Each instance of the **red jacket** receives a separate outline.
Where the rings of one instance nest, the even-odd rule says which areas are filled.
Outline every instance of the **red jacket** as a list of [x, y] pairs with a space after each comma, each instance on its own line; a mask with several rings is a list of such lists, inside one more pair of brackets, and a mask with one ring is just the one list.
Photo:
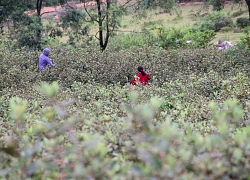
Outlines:
[[[149, 78], [150, 80], [150, 76], [147, 72], [144, 76], [140, 73], [139, 73], [135, 75], [139, 78], [139, 82], [143, 85], [147, 85], [148, 83]], [[136, 85], [136, 78], [134, 78], [131, 83], [132, 85]]]

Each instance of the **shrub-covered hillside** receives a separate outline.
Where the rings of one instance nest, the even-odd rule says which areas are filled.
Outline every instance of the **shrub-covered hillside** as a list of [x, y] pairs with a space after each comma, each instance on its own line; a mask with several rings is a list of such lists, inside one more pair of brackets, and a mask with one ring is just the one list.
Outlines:
[[[0, 137], [0, 179], [249, 179], [250, 165], [250, 106], [249, 101], [250, 95], [249, 52], [235, 49], [223, 52], [210, 48], [206, 49], [166, 50], [146, 47], [116, 51], [111, 50], [101, 53], [96, 48], [71, 48], [53, 47], [51, 56], [56, 66], [38, 73], [37, 65], [38, 57], [41, 52], [22, 49], [14, 51], [2, 46], [0, 50], [0, 122], [1, 126]], [[152, 78], [148, 86], [133, 86], [129, 83], [137, 72], [137, 65], [142, 65]]]

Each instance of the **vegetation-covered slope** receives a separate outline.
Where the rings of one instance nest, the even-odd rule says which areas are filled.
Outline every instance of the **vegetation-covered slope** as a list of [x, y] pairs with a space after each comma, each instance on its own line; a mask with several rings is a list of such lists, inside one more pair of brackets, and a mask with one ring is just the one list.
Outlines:
[[[52, 48], [51, 57], [54, 61], [55, 67], [46, 69], [42, 73], [38, 73], [37, 62], [40, 52], [23, 49], [13, 51], [1, 46], [0, 55], [1, 59], [0, 66], [1, 70], [0, 83], [1, 94], [0, 105], [0, 122], [1, 126], [0, 137], [0, 173], [1, 179], [152, 179], [222, 179], [249, 179], [250, 148], [249, 101], [249, 52], [245, 51], [234, 50], [223, 52], [213, 49], [179, 50], [166, 50], [144, 47], [137, 49], [128, 49], [117, 52], [112, 50], [101, 53], [92, 48]], [[149, 87], [133, 86], [129, 84], [135, 73], [138, 65], [144, 66], [146, 71], [153, 75]]]

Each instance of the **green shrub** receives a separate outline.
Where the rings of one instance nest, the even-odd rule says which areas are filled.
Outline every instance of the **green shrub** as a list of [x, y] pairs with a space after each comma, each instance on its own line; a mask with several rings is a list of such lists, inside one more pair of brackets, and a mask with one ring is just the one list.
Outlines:
[[229, 27], [225, 26], [227, 27], [222, 27], [220, 31], [223, 32], [227, 32], [232, 31], [232, 27]]
[[188, 47], [195, 48], [202, 48], [209, 47], [211, 44], [211, 42], [214, 38], [216, 34], [213, 30], [207, 30], [203, 32], [199, 31], [193, 32], [189, 32], [191, 33], [185, 35], [185, 39], [190, 40], [192, 40], [192, 44], [190, 45], [188, 45]]
[[249, 28], [244, 28], [243, 30], [244, 34], [245, 35], [240, 38], [241, 40], [238, 46], [244, 49], [246, 49], [250, 50], [250, 40], [249, 36], [250, 38]]
[[247, 18], [242, 18], [244, 17], [240, 18], [237, 18], [236, 23], [238, 27], [243, 29], [244, 28], [250, 25], [249, 19]]
[[234, 28], [233, 31], [235, 33], [242, 33], [243, 32], [242, 29], [238, 28]]
[[231, 17], [229, 16], [224, 15], [223, 13], [217, 12], [212, 12], [214, 13], [210, 13], [204, 17], [202, 21], [194, 25], [193, 29], [197, 29], [201, 31], [210, 30], [214, 30], [216, 32], [221, 31], [219, 30], [223, 27], [229, 27], [233, 26], [233, 21]]
[[215, 11], [220, 11], [224, 8], [225, 2], [224, 1], [216, 0], [213, 0], [209, 1], [212, 6], [212, 10]]
[[232, 14], [232, 17], [237, 17], [247, 12], [248, 11], [239, 10], [241, 11], [237, 11]]
[[[183, 48], [203, 48], [209, 46], [211, 41], [215, 36], [215, 35], [214, 31], [207, 30], [203, 32], [197, 30], [197, 31], [192, 30], [194, 29], [185, 28], [187, 29], [170, 28], [166, 28], [162, 27], [158, 29], [158, 40], [161, 47], [163, 48], [167, 47], [172, 49]], [[191, 44], [188, 44], [187, 41], [191, 41]]]
[[[198, 28], [195, 28], [201, 31], [210, 30], [215, 30], [215, 27], [214, 22], [210, 21], [201, 21], [203, 22], [199, 23]], [[197, 26], [197, 24], [194, 25]]]
[[[43, 26], [41, 25], [39, 17], [35, 16], [31, 17], [24, 14], [14, 13], [11, 18], [13, 22], [13, 26], [10, 26], [9, 31], [10, 29], [9, 35], [9, 39], [15, 42], [16, 43], [11, 42], [13, 43], [13, 48], [20, 48], [25, 46], [26, 47], [30, 49], [37, 49], [41, 50], [41, 47], [45, 44], [46, 44], [47, 39], [46, 37], [42, 37]], [[19, 24], [23, 24], [25, 26], [20, 26]]]
[[231, 17], [227, 16], [228, 17], [220, 17], [216, 20], [215, 25], [215, 32], [217, 32], [221, 30], [221, 28], [225, 27], [229, 27], [233, 25], [233, 19], [232, 21]]

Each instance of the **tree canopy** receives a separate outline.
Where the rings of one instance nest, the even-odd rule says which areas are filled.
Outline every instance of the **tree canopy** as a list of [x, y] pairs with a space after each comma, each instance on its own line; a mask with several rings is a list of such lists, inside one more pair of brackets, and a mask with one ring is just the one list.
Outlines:
[[28, 9], [30, 6], [32, 2], [31, 0], [17, 0], [19, 1], [13, 0], [1, 0], [0, 3], [0, 23], [2, 23], [7, 20], [12, 13], [16, 11], [20, 11], [22, 12]]

